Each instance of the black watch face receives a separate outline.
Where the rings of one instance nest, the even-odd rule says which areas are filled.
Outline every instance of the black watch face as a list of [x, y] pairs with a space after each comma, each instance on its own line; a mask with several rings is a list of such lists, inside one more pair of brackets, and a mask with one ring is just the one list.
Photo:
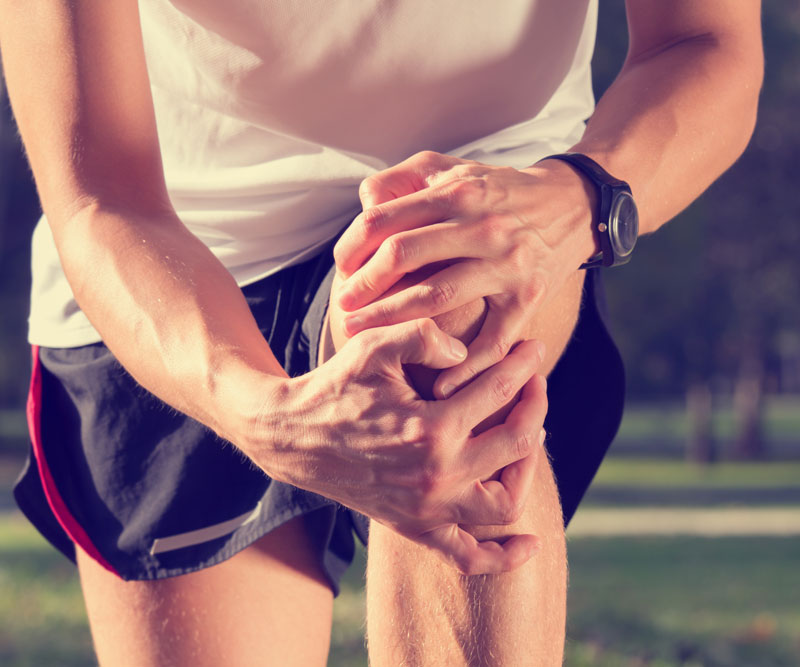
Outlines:
[[631, 194], [623, 191], [618, 193], [614, 200], [609, 216], [609, 225], [610, 239], [616, 260], [628, 257], [634, 249], [638, 236], [639, 221], [637, 208]]

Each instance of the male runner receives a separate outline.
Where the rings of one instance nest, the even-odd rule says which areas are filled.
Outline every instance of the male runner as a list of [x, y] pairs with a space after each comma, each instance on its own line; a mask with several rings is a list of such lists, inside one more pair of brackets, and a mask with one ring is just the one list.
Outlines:
[[[370, 653], [374, 664], [559, 665], [563, 646], [566, 574], [562, 513], [569, 518], [608, 443], [618, 412], [619, 370], [594, 303], [595, 280], [578, 267], [604, 247], [597, 228], [598, 185], [564, 159], [538, 160], [568, 149], [586, 155], [633, 189], [644, 232], [651, 232], [682, 209], [739, 155], [752, 132], [762, 69], [758, 2], [628, 0], [630, 47], [625, 65], [583, 132], [581, 120], [592, 112], [588, 82], [596, 3], [524, 0], [500, 5], [474, 2], [277, 3], [266, 0], [117, 0], [110, 2], [0, 0], [0, 44], [11, 98], [47, 217], [35, 234], [31, 341], [36, 345], [30, 411], [32, 462], [17, 489], [18, 502], [43, 533], [78, 563], [96, 650], [102, 665], [323, 664], [327, 655], [333, 592], [353, 549], [353, 529], [364, 539], [369, 516], [368, 615]], [[555, 480], [539, 442], [546, 404], [543, 375], [551, 371], [549, 424]], [[522, 391], [499, 423], [480, 424]], [[334, 270], [330, 245], [359, 208], [364, 208], [336, 245]], [[331, 283], [329, 334], [322, 331]], [[446, 370], [435, 381], [417, 366]]]

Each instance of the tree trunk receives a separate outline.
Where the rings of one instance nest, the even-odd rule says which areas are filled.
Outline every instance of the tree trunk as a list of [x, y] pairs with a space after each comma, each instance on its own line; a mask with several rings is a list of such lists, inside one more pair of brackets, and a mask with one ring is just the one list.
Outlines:
[[733, 450], [735, 458], [746, 460], [763, 459], [767, 454], [762, 432], [762, 416], [764, 404], [764, 368], [760, 355], [753, 349], [742, 358], [739, 375], [735, 386], [733, 404], [737, 430]]
[[686, 404], [688, 423], [689, 428], [686, 453], [687, 460], [693, 463], [705, 465], [713, 463], [716, 459], [716, 445], [713, 433], [713, 398], [711, 390], [707, 382], [699, 381], [689, 384], [686, 395]]

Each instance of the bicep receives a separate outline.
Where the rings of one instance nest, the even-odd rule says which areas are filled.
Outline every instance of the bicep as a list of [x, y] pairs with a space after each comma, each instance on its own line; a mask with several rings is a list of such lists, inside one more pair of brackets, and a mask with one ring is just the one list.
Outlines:
[[721, 45], [754, 60], [760, 59], [761, 47], [760, 12], [761, 0], [670, 0], [626, 0], [626, 7], [630, 39], [628, 63], [645, 59], [678, 43], [693, 40]]
[[69, 217], [69, 212], [91, 201], [110, 201], [116, 205], [163, 206], [167, 201], [136, 0], [115, 0], [107, 2], [0, 0], [0, 45], [10, 98], [45, 210], [54, 228]]

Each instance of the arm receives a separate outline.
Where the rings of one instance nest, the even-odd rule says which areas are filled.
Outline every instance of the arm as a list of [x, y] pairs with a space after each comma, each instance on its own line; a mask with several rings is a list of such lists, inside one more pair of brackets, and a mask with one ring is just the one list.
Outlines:
[[607, 170], [630, 183], [641, 209], [641, 223], [644, 233], [653, 232], [693, 201], [743, 153], [755, 125], [759, 91], [764, 73], [760, 23], [760, 2], [753, 0], [737, 2], [669, 2], [627, 0], [630, 43], [627, 58], [616, 80], [599, 102], [582, 139], [572, 150], [585, 153], [605, 166]]
[[[597, 251], [591, 230], [594, 190], [569, 166], [551, 159], [522, 170], [494, 167], [426, 152], [365, 180], [361, 193], [364, 211], [341, 239], [335, 256], [342, 274], [348, 277], [340, 304], [353, 314], [344, 322], [349, 334], [413, 317], [439, 315], [484, 296], [490, 308], [485, 322], [464, 363], [441, 374], [436, 384], [437, 396], [445, 384], [459, 385], [502, 357], [544, 305], [556, 296], [579, 265]], [[733, 3], [722, 0], [660, 2], [656, 0], [628, 0], [630, 49], [622, 71], [599, 103], [582, 140], [570, 150], [587, 153], [616, 177], [630, 182], [639, 207], [643, 232], [652, 232], [684, 208], [740, 155], [753, 129], [763, 66], [760, 31], [760, 2], [751, 0]], [[402, 275], [428, 263], [457, 258], [462, 260], [413, 287], [379, 303], [371, 302]]]
[[248, 367], [263, 370], [266, 379], [282, 375], [232, 278], [211, 253], [180, 223], [167, 198], [138, 20], [137, 3], [127, 0], [112, 3], [54, 2], [3, 2], [0, 35], [6, 74], [13, 107], [67, 278], [79, 304], [115, 355], [139, 382], [165, 400], [224, 434], [228, 426], [216, 419], [221, 405], [237, 404], [226, 392], [236, 391], [234, 386], [217, 386], [216, 380]]
[[[532, 538], [520, 535], [506, 542], [479, 543], [458, 528], [462, 521], [491, 524], [511, 522], [520, 510], [531, 480], [537, 434], [544, 417], [544, 390], [532, 375], [540, 359], [532, 345], [520, 351], [449, 406], [424, 401], [407, 385], [401, 364], [414, 362], [443, 369], [466, 355], [461, 343], [443, 334], [429, 319], [367, 333], [328, 363], [300, 378], [289, 380], [270, 351], [233, 279], [208, 249], [185, 228], [170, 205], [164, 181], [136, 0], [103, 2], [0, 0], [0, 41], [11, 99], [63, 266], [78, 303], [116, 357], [144, 387], [232, 442], [272, 477], [331, 497], [386, 523], [412, 539], [429, 546], [467, 571], [500, 571], [517, 566], [532, 555]], [[484, 411], [501, 407], [486, 399], [487, 388], [497, 385], [514, 392], [526, 385], [525, 409], [492, 432], [474, 438], [469, 433]], [[496, 470], [511, 463], [506, 480], [481, 483]], [[375, 378], [382, 378], [381, 391], [375, 391]]]

